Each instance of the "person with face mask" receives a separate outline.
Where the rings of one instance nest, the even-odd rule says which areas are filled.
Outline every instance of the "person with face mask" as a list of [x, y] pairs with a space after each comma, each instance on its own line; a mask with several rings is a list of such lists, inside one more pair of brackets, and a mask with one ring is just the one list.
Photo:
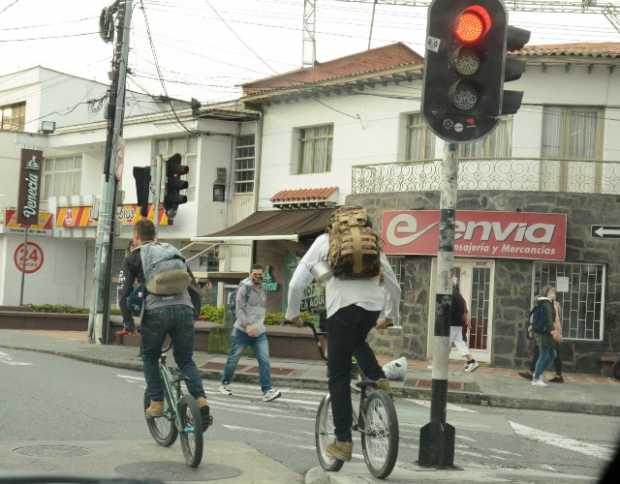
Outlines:
[[470, 326], [469, 313], [466, 302], [460, 292], [459, 285], [459, 280], [457, 276], [452, 277], [453, 289], [450, 322], [450, 346], [454, 345], [459, 350], [466, 360], [464, 371], [468, 373], [475, 371], [479, 365], [470, 352], [467, 344], [463, 338], [463, 326]]
[[281, 392], [273, 388], [271, 384], [271, 373], [268, 341], [264, 323], [266, 311], [266, 295], [262, 286], [263, 268], [260, 264], [254, 264], [248, 277], [240, 282], [236, 295], [235, 313], [236, 319], [230, 339], [230, 351], [222, 375], [219, 390], [222, 394], [229, 396], [233, 394], [230, 386], [235, 370], [245, 348], [250, 345], [259, 365], [259, 374], [261, 389], [263, 393], [263, 401], [268, 402], [281, 397]]

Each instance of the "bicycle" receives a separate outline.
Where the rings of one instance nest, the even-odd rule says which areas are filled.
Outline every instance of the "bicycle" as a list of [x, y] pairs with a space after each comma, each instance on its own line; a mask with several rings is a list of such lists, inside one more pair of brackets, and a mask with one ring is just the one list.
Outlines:
[[[390, 475], [397, 461], [399, 442], [399, 432], [398, 419], [392, 397], [387, 393], [377, 387], [376, 382], [364, 378], [354, 384], [360, 389], [360, 399], [357, 412], [353, 407], [353, 430], [361, 433], [362, 450], [365, 463], [371, 474], [378, 479], [385, 479]], [[327, 455], [326, 448], [335, 438], [330, 396], [328, 392], [322, 399], [317, 410], [315, 425], [315, 442], [319, 463], [324, 470], [331, 472], [338, 472], [342, 467], [344, 462]], [[328, 361], [319, 336], [327, 336], [326, 332], [317, 330], [313, 324], [305, 322], [303, 326], [311, 328], [321, 359]]]
[[[167, 353], [172, 345], [171, 340], [163, 347], [159, 363], [159, 370], [164, 390], [164, 409], [162, 417], [149, 417], [145, 416], [148, 429], [156, 442], [163, 447], [169, 447], [174, 443], [179, 435], [182, 449], [186, 464], [191, 467], [198, 467], [202, 459], [203, 451], [203, 432], [214, 422], [211, 415], [207, 422], [203, 422], [203, 418], [195, 398], [191, 395], [182, 391], [181, 382], [188, 380], [177, 368], [167, 366]], [[144, 398], [144, 409], [148, 408], [151, 401], [145, 389]]]

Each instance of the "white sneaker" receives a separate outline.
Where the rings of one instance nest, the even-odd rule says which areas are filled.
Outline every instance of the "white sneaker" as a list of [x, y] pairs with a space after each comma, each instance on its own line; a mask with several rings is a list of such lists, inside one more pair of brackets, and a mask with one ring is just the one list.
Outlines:
[[476, 370], [479, 366], [478, 362], [474, 361], [475, 362], [468, 363], [465, 367], [464, 371], [468, 373], [470, 373]]
[[272, 388], [263, 394], [263, 401], [265, 402], [269, 402], [281, 397], [281, 392], [278, 390]]
[[540, 378], [536, 380], [532, 380], [531, 385], [534, 386], [540, 386], [544, 387], [549, 386], [541, 379], [543, 378]]
[[219, 392], [227, 396], [232, 396], [233, 394], [228, 384], [221, 384], [219, 387]]

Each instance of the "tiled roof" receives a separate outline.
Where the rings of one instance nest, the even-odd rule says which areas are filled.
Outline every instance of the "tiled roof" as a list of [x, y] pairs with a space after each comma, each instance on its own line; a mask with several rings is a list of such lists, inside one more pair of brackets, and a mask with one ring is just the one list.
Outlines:
[[598, 43], [570, 43], [560, 44], [538, 45], [527, 46], [521, 50], [513, 52], [514, 55], [522, 55], [534, 57], [559, 56], [601, 57], [604, 58], [620, 58], [620, 42], [600, 42]]
[[336, 187], [325, 187], [327, 188], [305, 189], [283, 190], [275, 194], [271, 199], [272, 202], [287, 202], [320, 201], [325, 201], [338, 190]]
[[423, 57], [399, 41], [397, 43], [373, 49], [322, 63], [316, 63], [314, 67], [301, 69], [244, 84], [243, 89], [246, 95], [258, 94], [268, 91], [299, 87], [310, 84], [314, 84], [326, 81], [349, 78], [388, 70], [409, 65], [416, 65], [423, 64]]

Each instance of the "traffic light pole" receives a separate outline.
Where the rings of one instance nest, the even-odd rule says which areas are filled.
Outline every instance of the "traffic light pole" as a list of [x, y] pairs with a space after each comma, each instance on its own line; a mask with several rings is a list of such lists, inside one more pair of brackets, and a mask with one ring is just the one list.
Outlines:
[[158, 227], [159, 221], [160, 202], [161, 196], [161, 187], [163, 172], [163, 156], [159, 154], [156, 158], [155, 169], [155, 173], [152, 193], [153, 197], [154, 217], [153, 222], [156, 228]]
[[89, 317], [89, 343], [106, 344], [109, 339], [110, 289], [111, 281], [111, 268], [114, 233], [114, 225], [116, 212], [117, 182], [115, 174], [115, 163], [120, 139], [122, 135], [125, 101], [125, 92], [129, 50], [129, 39], [132, 11], [132, 0], [117, 0], [118, 18], [117, 39], [112, 63], [113, 67], [108, 114], [108, 128], [104, 166], [104, 175], [99, 216], [97, 228], [95, 259], [95, 285], [94, 296]]
[[456, 206], [458, 187], [457, 143], [447, 142], [445, 150], [444, 159], [442, 163], [439, 248], [437, 262], [436, 308], [432, 360], [432, 388], [430, 422], [421, 429], [419, 455], [419, 466], [440, 468], [454, 467], [455, 431], [454, 427], [446, 423], [448, 378], [448, 365], [450, 349], [450, 318], [452, 302], [452, 286], [451, 282], [454, 264], [454, 251]]

